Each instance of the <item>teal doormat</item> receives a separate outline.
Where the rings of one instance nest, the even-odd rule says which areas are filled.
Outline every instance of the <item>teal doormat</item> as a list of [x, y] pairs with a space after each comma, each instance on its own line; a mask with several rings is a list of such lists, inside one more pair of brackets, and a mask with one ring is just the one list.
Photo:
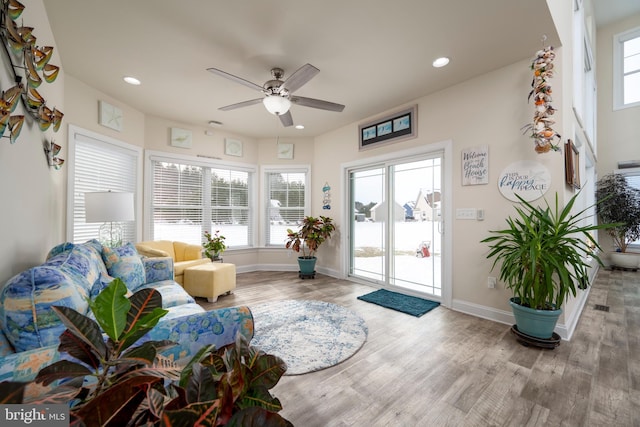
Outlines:
[[381, 289], [358, 297], [356, 298], [360, 300], [378, 305], [418, 317], [419, 317], [439, 306], [440, 302], [437, 302], [386, 290], [385, 289]]

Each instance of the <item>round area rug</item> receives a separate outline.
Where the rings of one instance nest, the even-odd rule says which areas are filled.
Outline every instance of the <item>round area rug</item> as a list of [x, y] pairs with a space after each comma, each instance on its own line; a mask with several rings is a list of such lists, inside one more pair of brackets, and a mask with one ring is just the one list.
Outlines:
[[297, 300], [286, 300], [266, 303], [250, 307], [254, 318], [254, 336], [250, 344], [267, 353], [275, 355], [283, 359], [287, 365], [286, 375], [298, 375], [324, 369], [346, 360], [358, 351], [366, 341], [368, 329], [364, 320], [354, 312], [338, 305], [321, 301]]

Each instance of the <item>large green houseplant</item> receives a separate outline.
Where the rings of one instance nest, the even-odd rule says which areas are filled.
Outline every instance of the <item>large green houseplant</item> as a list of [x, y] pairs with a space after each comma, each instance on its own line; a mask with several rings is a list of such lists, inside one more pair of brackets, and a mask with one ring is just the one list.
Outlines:
[[311, 216], [304, 217], [298, 230], [287, 229], [286, 248], [298, 253], [303, 253], [298, 258], [301, 276], [313, 276], [315, 273], [316, 252], [322, 243], [329, 239], [336, 228], [331, 218], [324, 216], [315, 217]]
[[626, 253], [629, 244], [640, 239], [640, 190], [632, 187], [624, 176], [620, 174], [607, 174], [598, 181], [596, 185], [597, 214], [603, 223], [619, 223], [620, 225], [607, 229], [607, 234], [611, 237], [617, 252], [610, 253], [609, 257], [613, 265], [629, 268], [638, 268], [639, 254]]
[[[564, 207], [559, 206], [558, 195], [555, 196], [555, 206], [551, 207], [545, 198], [544, 206], [535, 206], [518, 196], [520, 203], [515, 209], [517, 214], [506, 219], [507, 225], [505, 229], [490, 231], [493, 235], [482, 240], [483, 243], [488, 243], [490, 248], [487, 258], [494, 258], [492, 270], [500, 263], [500, 278], [513, 293], [510, 303], [516, 318], [516, 325], [520, 333], [542, 339], [550, 339], [568, 294], [575, 296], [577, 288], [584, 289], [589, 285], [589, 265], [586, 257], [593, 257], [600, 265], [603, 265], [594, 248], [599, 249], [598, 244], [591, 234], [594, 230], [608, 228], [609, 224], [595, 225], [583, 225], [587, 218], [587, 208], [573, 215], [572, 211], [579, 193], [576, 193]], [[544, 320], [535, 320], [530, 326], [522, 320], [520, 314], [523, 308], [527, 319], [536, 314], [542, 315]]]

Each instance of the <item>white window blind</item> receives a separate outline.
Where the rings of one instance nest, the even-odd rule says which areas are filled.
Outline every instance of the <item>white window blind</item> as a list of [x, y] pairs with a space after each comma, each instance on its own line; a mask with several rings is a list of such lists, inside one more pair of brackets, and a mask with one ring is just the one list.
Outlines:
[[298, 223], [308, 213], [308, 195], [306, 191], [308, 175], [308, 171], [269, 171], [265, 173], [265, 180], [267, 188], [267, 201], [266, 206], [267, 212], [266, 217], [269, 224], [265, 227], [267, 234], [266, 239], [267, 245], [283, 246], [285, 242], [288, 228], [295, 228]]
[[162, 162], [153, 162], [152, 221], [148, 224], [152, 228], [150, 234], [154, 240], [173, 240], [196, 244], [200, 244], [202, 239], [203, 203], [203, 167], [185, 164]]
[[213, 232], [218, 231], [225, 237], [225, 242], [228, 248], [248, 247], [253, 245], [252, 231], [253, 215], [249, 205], [251, 198], [251, 171], [229, 168], [211, 167], [186, 160], [165, 161], [151, 158], [152, 176], [150, 218], [146, 235], [153, 240], [175, 240], [198, 245], [202, 243], [205, 231]]
[[[69, 194], [73, 195], [72, 212], [68, 214], [73, 218], [69, 232], [73, 243], [82, 243], [91, 239], [98, 238], [100, 223], [85, 223], [84, 193], [89, 192], [101, 191], [130, 192], [134, 194], [134, 207], [135, 201], [138, 197], [137, 185], [138, 181], [140, 150], [136, 147], [125, 144], [116, 144], [73, 131], [73, 172], [70, 176]], [[123, 229], [123, 242], [135, 242], [137, 226], [136, 221], [121, 222]]]
[[249, 206], [249, 172], [219, 169], [212, 169], [211, 178], [211, 201], [210, 205], [211, 229], [206, 231], [214, 232], [218, 229], [226, 238], [225, 242], [229, 246], [248, 246], [252, 240], [251, 231], [251, 218]]

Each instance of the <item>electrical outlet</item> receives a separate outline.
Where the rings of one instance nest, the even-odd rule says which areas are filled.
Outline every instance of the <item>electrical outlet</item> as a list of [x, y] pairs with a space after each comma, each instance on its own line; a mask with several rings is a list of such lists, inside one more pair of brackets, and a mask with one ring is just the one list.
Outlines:
[[496, 287], [497, 281], [497, 279], [498, 278], [489, 276], [487, 282], [488, 288], [493, 289]]

